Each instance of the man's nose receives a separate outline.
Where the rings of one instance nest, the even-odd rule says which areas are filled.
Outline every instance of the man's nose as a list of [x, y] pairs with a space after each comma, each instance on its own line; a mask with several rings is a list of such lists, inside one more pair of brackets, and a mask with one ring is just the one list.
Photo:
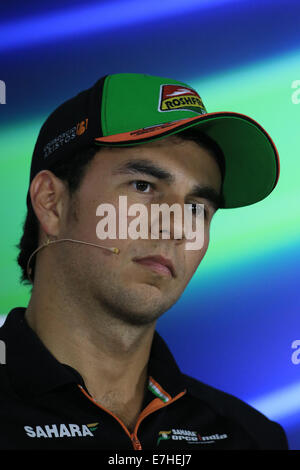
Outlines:
[[[152, 205], [151, 212], [150, 223], [152, 238], [185, 240], [184, 225], [184, 202], [179, 199], [180, 198], [166, 198], [158, 204]], [[158, 205], [160, 206], [158, 210]]]

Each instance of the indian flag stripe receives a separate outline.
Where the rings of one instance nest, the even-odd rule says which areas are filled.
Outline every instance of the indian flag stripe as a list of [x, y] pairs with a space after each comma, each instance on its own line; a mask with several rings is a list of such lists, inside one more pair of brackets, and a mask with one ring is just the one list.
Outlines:
[[168, 402], [169, 400], [169, 398], [159, 390], [157, 386], [149, 379], [148, 388], [150, 391], [164, 402]]

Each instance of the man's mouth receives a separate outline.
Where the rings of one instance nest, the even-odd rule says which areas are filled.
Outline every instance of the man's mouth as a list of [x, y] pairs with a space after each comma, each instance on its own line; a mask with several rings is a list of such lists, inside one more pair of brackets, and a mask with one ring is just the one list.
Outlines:
[[172, 260], [167, 259], [160, 255], [152, 255], [154, 256], [150, 256], [139, 258], [134, 258], [133, 261], [138, 263], [162, 275], [173, 277], [175, 277], [175, 272], [174, 267], [171, 261]]

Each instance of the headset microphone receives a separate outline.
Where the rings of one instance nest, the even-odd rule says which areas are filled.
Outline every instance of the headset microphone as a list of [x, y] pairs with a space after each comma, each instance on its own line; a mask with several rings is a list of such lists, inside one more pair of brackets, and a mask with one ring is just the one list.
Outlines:
[[30, 256], [27, 263], [27, 273], [28, 277], [32, 283], [31, 275], [32, 269], [30, 268], [29, 267], [31, 259], [35, 253], [36, 253], [41, 249], [51, 244], [60, 242], [65, 241], [70, 241], [72, 242], [95, 246], [101, 248], [108, 250], [114, 253], [115, 254], [119, 254], [120, 252], [119, 248], [112, 247], [108, 247], [91, 243], [77, 240], [69, 239], [63, 239], [50, 241], [49, 237], [46, 243], [45, 243], [36, 249]]

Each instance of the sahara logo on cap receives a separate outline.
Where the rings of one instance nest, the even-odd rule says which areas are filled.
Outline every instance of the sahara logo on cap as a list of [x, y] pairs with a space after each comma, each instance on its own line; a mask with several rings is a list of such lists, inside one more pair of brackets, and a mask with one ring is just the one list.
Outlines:
[[196, 91], [190, 88], [178, 85], [161, 85], [160, 91], [159, 106], [158, 110], [161, 112], [170, 111], [187, 110], [202, 114], [206, 114], [207, 112], [200, 97]]

